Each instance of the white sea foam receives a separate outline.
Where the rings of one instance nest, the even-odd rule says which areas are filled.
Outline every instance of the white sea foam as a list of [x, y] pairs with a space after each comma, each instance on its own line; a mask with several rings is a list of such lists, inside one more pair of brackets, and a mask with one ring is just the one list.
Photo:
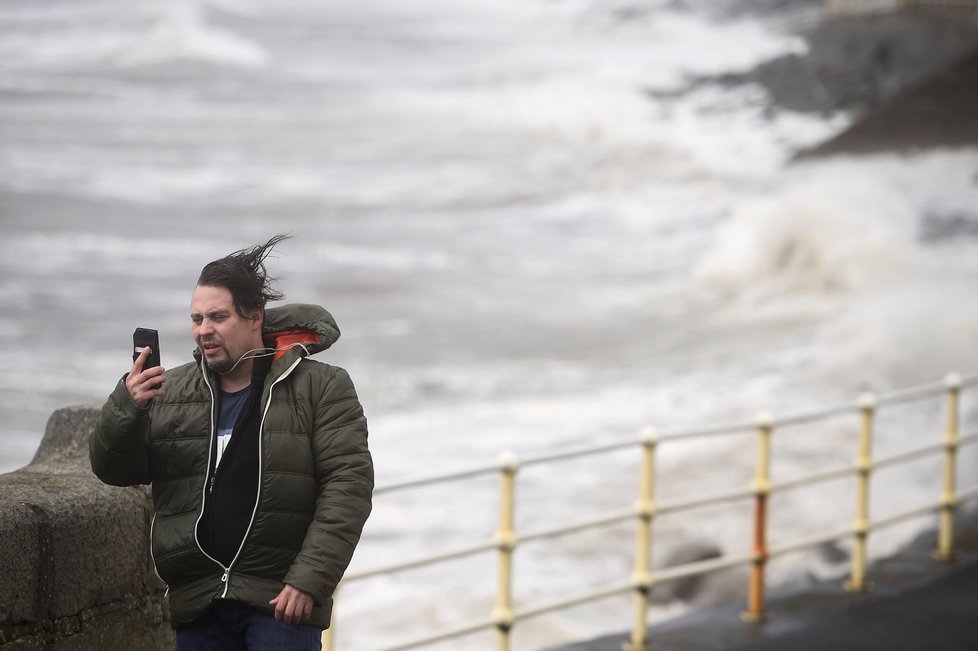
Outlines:
[[194, 0], [178, 0], [161, 5], [165, 9], [138, 39], [121, 47], [117, 53], [122, 65], [142, 65], [173, 61], [196, 61], [248, 67], [261, 67], [267, 63], [266, 53], [260, 46], [237, 35], [209, 24], [204, 16], [205, 7]]
[[834, 381], [842, 380], [852, 387], [870, 385], [884, 390], [935, 379], [950, 368], [972, 368], [978, 363], [976, 329], [978, 309], [969, 298], [975, 282], [975, 266], [959, 240], [931, 242], [922, 237], [927, 215], [970, 215], [976, 198], [973, 177], [978, 161], [972, 152], [947, 152], [907, 158], [884, 157], [814, 163], [788, 175], [776, 192], [740, 206], [717, 232], [714, 245], [701, 262], [697, 277], [735, 300], [730, 307], [745, 314], [764, 315], [804, 312], [817, 315], [821, 325], [813, 344], [818, 366]]
[[917, 219], [912, 206], [900, 198], [892, 185], [875, 177], [875, 170], [832, 169], [825, 173], [789, 178], [787, 184], [755, 202], [742, 204], [717, 233], [716, 244], [703, 261], [699, 270], [701, 279], [750, 298], [806, 294], [818, 296], [865, 292], [887, 286], [914, 274], [916, 249], [915, 236]]
[[911, 282], [850, 306], [844, 313], [828, 322], [820, 334], [816, 344], [824, 353], [822, 363], [827, 376], [880, 390], [890, 390], [931, 382], [954, 370], [978, 368], [978, 309], [973, 302], [974, 278], [966, 279], [948, 279], [936, 287], [933, 280]]
[[40, 69], [75, 69], [96, 66], [123, 67], [179, 61], [207, 62], [222, 65], [257, 67], [266, 64], [266, 54], [257, 44], [229, 31], [210, 24], [206, 16], [207, 4], [226, 4], [185, 0], [171, 2], [156, 2], [128, 8], [122, 13], [110, 3], [89, 7], [82, 14], [70, 8], [53, 9], [40, 13], [33, 11], [13, 13], [7, 18], [9, 22], [31, 24], [31, 32], [9, 32], [0, 42], [0, 70], [26, 67]]

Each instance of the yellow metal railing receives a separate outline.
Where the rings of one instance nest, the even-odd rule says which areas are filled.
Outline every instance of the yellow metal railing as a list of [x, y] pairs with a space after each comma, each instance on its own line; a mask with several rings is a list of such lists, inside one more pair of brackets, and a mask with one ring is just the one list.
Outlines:
[[[743, 620], [756, 623], [765, 620], [765, 570], [769, 559], [852, 538], [851, 570], [844, 588], [856, 591], [869, 590], [867, 542], [872, 532], [927, 515], [938, 514], [938, 531], [934, 558], [947, 561], [954, 557], [954, 515], [959, 502], [978, 497], [978, 486], [959, 492], [955, 484], [960, 446], [978, 441], [978, 432], [960, 434], [960, 390], [978, 384], [978, 374], [963, 378], [950, 374], [943, 383], [918, 387], [882, 396], [862, 394], [858, 401], [777, 419], [763, 412], [755, 422], [668, 433], [643, 428], [637, 441], [641, 454], [638, 500], [633, 507], [553, 527], [523, 532], [516, 531], [517, 477], [519, 469], [635, 448], [635, 440], [579, 448], [521, 459], [508, 451], [495, 463], [378, 487], [375, 496], [496, 474], [500, 477], [500, 497], [497, 529], [493, 540], [346, 574], [340, 588], [353, 582], [493, 551], [497, 554], [496, 599], [488, 617], [375, 651], [399, 651], [412, 649], [495, 629], [497, 651], [510, 650], [512, 629], [520, 622], [545, 614], [619, 595], [633, 594], [633, 620], [626, 650], [639, 651], [650, 648], [647, 631], [652, 586], [747, 564], [750, 569]], [[530, 607], [517, 608], [513, 593], [513, 556], [522, 543], [616, 525], [631, 520], [637, 524], [632, 575], [619, 582]], [[661, 503], [655, 501], [657, 447], [704, 438], [756, 432], [756, 469], [750, 487]], [[658, 570], [652, 570], [653, 523], [660, 516], [754, 498], [751, 552], [682, 564]], [[851, 526], [769, 547], [767, 537], [770, 496], [854, 475], [857, 482], [855, 516]], [[776, 433], [797, 425], [823, 423], [827, 418], [857, 413], [859, 417], [858, 446], [854, 464], [775, 482], [771, 480], [772, 440]], [[873, 521], [870, 517], [870, 490], [875, 471], [936, 455], [944, 455], [939, 500]], [[875, 458], [872, 453], [874, 429], [880, 409], [946, 395], [945, 422], [942, 442]], [[334, 632], [343, 619], [334, 615], [334, 625], [323, 635], [324, 651], [338, 650]], [[338, 588], [336, 602], [343, 601]]]

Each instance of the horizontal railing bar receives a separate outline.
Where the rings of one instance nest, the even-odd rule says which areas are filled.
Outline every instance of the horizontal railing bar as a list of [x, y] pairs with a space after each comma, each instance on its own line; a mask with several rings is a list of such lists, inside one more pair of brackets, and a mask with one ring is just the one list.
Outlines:
[[957, 493], [957, 499], [960, 501], [964, 501], [972, 499], [978, 497], [978, 486], [975, 486], [968, 489], [960, 490]]
[[707, 437], [728, 434], [733, 434], [749, 432], [757, 429], [757, 423], [734, 423], [732, 424], [722, 425], [686, 430], [681, 430], [673, 432], [664, 432], [657, 436], [658, 441], [681, 440], [686, 440], [694, 438]]
[[870, 530], [875, 530], [884, 528], [937, 511], [941, 505], [936, 503], [918, 507], [883, 518], [873, 520], [869, 525]]
[[723, 556], [679, 565], [652, 572], [652, 584], [656, 584], [720, 570], [750, 562], [754, 558], [752, 554], [744, 554], [736, 556]]
[[517, 543], [567, 534], [601, 526], [613, 524], [634, 518], [637, 514], [637, 510], [633, 508], [597, 518], [590, 519], [555, 527], [531, 531], [518, 535], [516, 539]]
[[406, 651], [411, 649], [461, 637], [472, 634], [495, 627], [496, 623], [491, 620], [481, 620], [457, 628], [444, 631], [428, 637], [416, 639], [411, 641], [393, 646], [384, 647], [373, 650], [375, 651]]
[[565, 598], [551, 602], [529, 609], [519, 611], [514, 614], [514, 621], [521, 621], [547, 613], [606, 598], [635, 590], [635, 586], [631, 581], [613, 585], [589, 593]]
[[974, 385], [978, 384], [978, 373], [974, 373], [969, 375], [961, 376], [960, 381], [961, 387]]
[[499, 545], [495, 542], [486, 542], [475, 545], [398, 563], [370, 568], [360, 571], [347, 574], [343, 579], [345, 583], [378, 575], [413, 569], [440, 562], [461, 558], [483, 552], [497, 549]]
[[[374, 490], [375, 495], [439, 483], [470, 478], [501, 471], [502, 465], [498, 463], [479, 466], [377, 486]], [[641, 444], [641, 440], [631, 439], [599, 445], [579, 448], [549, 454], [539, 454], [523, 460], [519, 465], [529, 465], [617, 451]], [[744, 422], [661, 433], [654, 440], [661, 442], [727, 434], [743, 433], [756, 430], [758, 424]], [[771, 420], [770, 425], [775, 428], [800, 424], [837, 414], [859, 411], [859, 403], [844, 403], [822, 409], [792, 414]], [[946, 390], [946, 385], [938, 383], [919, 386], [878, 397], [877, 405], [887, 405], [937, 395]], [[963, 387], [978, 384], [978, 373], [962, 377], [959, 384]]]
[[487, 474], [498, 473], [502, 467], [498, 463], [457, 470], [446, 473], [416, 478], [377, 487], [373, 490], [374, 495], [433, 484], [456, 480], [466, 479]]
[[692, 509], [746, 498], [754, 496], [755, 492], [751, 489], [742, 489], [740, 490], [715, 494], [658, 505], [655, 510], [655, 515], [662, 515], [679, 511]]
[[905, 451], [877, 459], [874, 465], [879, 468], [895, 465], [918, 458], [935, 454], [944, 450], [945, 446], [942, 444], [933, 444]]
[[774, 557], [796, 552], [809, 548], [815, 547], [853, 535], [853, 529], [849, 528], [826, 534], [821, 534], [807, 538], [778, 545], [770, 548], [768, 553], [770, 557]]
[[958, 444], [965, 444], [974, 442], [978, 440], [978, 431], [963, 435], [958, 438]]
[[849, 413], [858, 412], [860, 408], [857, 402], [846, 402], [816, 410], [801, 412], [771, 419], [770, 425], [776, 429], [782, 427], [804, 424], [824, 419], [831, 416]]
[[903, 403], [941, 395], [947, 391], [947, 386], [941, 383], [935, 384], [934, 383], [916, 387], [912, 387], [881, 396], [877, 398], [877, 406], [885, 406]]
[[564, 460], [586, 456], [591, 456], [599, 454], [618, 451], [639, 446], [642, 443], [636, 438], [632, 440], [571, 449], [565, 451], [528, 457], [520, 460], [520, 466], [525, 466], [554, 461]]
[[821, 472], [793, 479], [785, 480], [773, 483], [770, 489], [772, 493], [790, 490], [805, 485], [816, 483], [847, 476], [855, 473], [855, 468], [851, 465]]

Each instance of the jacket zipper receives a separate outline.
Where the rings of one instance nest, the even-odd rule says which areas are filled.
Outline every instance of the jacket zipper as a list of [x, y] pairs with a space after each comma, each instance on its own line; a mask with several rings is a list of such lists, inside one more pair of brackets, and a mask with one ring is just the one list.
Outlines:
[[[221, 579], [223, 586], [220, 598], [226, 598], [229, 587], [229, 576], [235, 563], [240, 555], [254, 522], [261, 496], [262, 460], [264, 423], [270, 406], [275, 385], [287, 378], [304, 357], [300, 357], [288, 368], [270, 385], [268, 398], [264, 406], [259, 426], [258, 473], [258, 489], [250, 521], [237, 551], [230, 565], [226, 567], [203, 550], [197, 537], [197, 526], [203, 514], [205, 495], [202, 496], [201, 511], [195, 524], [194, 535], [197, 546], [204, 555], [222, 568], [223, 572]], [[211, 432], [208, 459], [208, 470], [210, 465], [216, 428], [214, 420], [215, 400], [214, 391], [205, 373], [204, 378], [211, 395]], [[214, 478], [212, 477], [210, 482], [205, 482], [203, 491], [207, 491], [209, 486], [213, 488]], [[202, 359], [202, 372], [204, 363]]]
[[154, 513], [151, 522], [149, 534], [149, 548], [153, 567], [153, 571], [157, 579], [166, 586], [164, 597], [168, 596], [169, 590], [169, 586], [162, 578], [159, 574], [156, 564], [155, 555], [153, 551], [153, 535], [157, 514], [154, 510]]
[[[227, 593], [227, 580], [230, 568], [225, 566], [216, 559], [207, 553], [200, 544], [197, 532], [205, 507], [207, 496], [213, 486], [213, 475], [209, 480], [205, 480], [202, 489], [201, 509], [194, 526], [194, 537], [196, 545], [202, 554], [222, 568], [223, 572], [221, 581], [225, 584], [223, 594]], [[216, 430], [215, 419], [216, 399], [213, 388], [208, 378], [204, 360], [201, 358], [200, 365], [204, 381], [209, 391], [211, 400], [210, 411], [210, 430], [207, 468], [210, 472]]]

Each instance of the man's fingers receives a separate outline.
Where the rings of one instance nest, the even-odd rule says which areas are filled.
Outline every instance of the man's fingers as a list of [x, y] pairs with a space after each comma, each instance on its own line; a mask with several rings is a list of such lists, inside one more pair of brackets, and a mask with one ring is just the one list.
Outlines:
[[269, 603], [274, 606], [274, 616], [275, 620], [280, 622], [283, 618], [284, 608], [284, 596], [280, 593], [277, 597], [270, 601]]
[[141, 373], [144, 369], [144, 365], [150, 354], [150, 348], [146, 345], [140, 352], [134, 361], [131, 372], [135, 375]]
[[150, 374], [146, 376], [146, 383], [151, 386], [155, 386], [155, 388], [159, 388], [166, 379], [162, 365], [143, 372]]
[[137, 358], [133, 365], [133, 369], [127, 377], [125, 382], [126, 388], [132, 399], [140, 408], [145, 408], [152, 398], [163, 396], [164, 392], [162, 385], [166, 379], [163, 367], [159, 366], [146, 370], [140, 370], [143, 362], [148, 355], [148, 350], [144, 349]]
[[274, 616], [276, 621], [283, 621], [289, 624], [300, 624], [311, 618], [313, 603], [312, 596], [287, 584], [276, 597], [268, 602], [274, 607]]

